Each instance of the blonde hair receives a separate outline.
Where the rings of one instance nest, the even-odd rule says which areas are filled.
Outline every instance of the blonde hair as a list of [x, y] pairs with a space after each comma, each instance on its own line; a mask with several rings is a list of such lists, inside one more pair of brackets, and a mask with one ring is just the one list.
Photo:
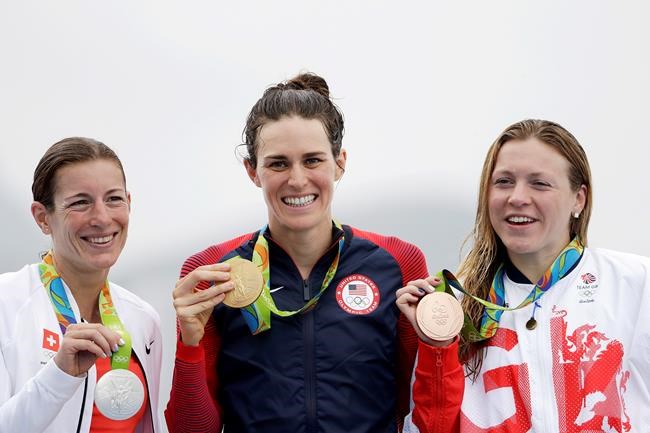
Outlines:
[[[490, 181], [499, 152], [505, 143], [514, 140], [524, 140], [533, 137], [550, 146], [560, 153], [571, 164], [568, 175], [571, 187], [576, 192], [583, 184], [586, 188], [585, 205], [578, 218], [571, 218], [570, 227], [570, 237], [577, 237], [583, 245], [587, 246], [587, 231], [592, 207], [591, 174], [587, 157], [582, 147], [574, 136], [559, 124], [545, 120], [527, 119], [509, 126], [499, 135], [488, 150], [482, 170], [475, 224], [472, 232], [467, 239], [473, 241], [471, 249], [459, 267], [458, 276], [467, 291], [477, 297], [487, 299], [492, 280], [498, 267], [506, 257], [506, 249], [491, 225], [488, 207]], [[466, 361], [468, 374], [474, 379], [480, 371], [484, 354], [484, 343], [471, 343], [462, 339], [460, 352], [462, 359]], [[478, 330], [483, 311], [482, 305], [466, 296], [462, 302], [463, 308]]]

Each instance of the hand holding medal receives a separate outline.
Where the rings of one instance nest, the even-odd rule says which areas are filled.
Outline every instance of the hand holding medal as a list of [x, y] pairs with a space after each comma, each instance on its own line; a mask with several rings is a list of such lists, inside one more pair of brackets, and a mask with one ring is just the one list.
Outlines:
[[436, 346], [446, 346], [458, 335], [462, 328], [464, 320], [464, 315], [460, 304], [450, 292], [443, 277], [439, 275], [413, 281], [397, 291], [397, 306], [412, 324], [420, 339], [428, 344]]
[[[174, 306], [178, 321], [182, 342], [186, 345], [197, 346], [204, 334], [205, 326], [215, 306], [224, 301], [226, 293], [234, 289], [236, 284], [230, 279], [230, 263], [218, 263], [198, 267], [186, 275], [177, 282], [173, 292]], [[203, 290], [199, 289], [201, 283], [211, 285]]]
[[95, 363], [98, 358], [110, 357], [115, 350], [119, 347], [120, 339], [120, 335], [100, 324], [90, 323], [77, 323], [68, 325], [65, 333], [61, 342], [61, 346], [54, 357], [54, 361], [61, 370], [72, 376], [79, 376], [87, 372]]

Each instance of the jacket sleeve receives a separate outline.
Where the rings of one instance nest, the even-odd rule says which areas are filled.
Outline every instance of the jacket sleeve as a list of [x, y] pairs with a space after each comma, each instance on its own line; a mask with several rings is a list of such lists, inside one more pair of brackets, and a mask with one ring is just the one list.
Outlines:
[[[408, 414], [411, 400], [410, 393], [410, 383], [413, 372], [418, 344], [418, 338], [415, 331], [407, 318], [400, 313], [397, 324], [397, 369], [396, 373], [397, 393], [397, 404], [396, 411], [398, 431], [402, 431], [404, 418]], [[395, 238], [386, 238], [384, 245], [397, 261], [402, 273], [402, 286], [414, 280], [428, 277], [428, 272], [425, 258], [420, 249], [413, 245]]]
[[206, 325], [204, 337], [198, 346], [186, 346], [178, 339], [170, 400], [165, 411], [166, 422], [170, 433], [201, 432], [220, 432], [222, 428], [221, 411], [217, 396], [218, 390], [218, 380], [216, 366], [220, 340], [211, 317]]
[[27, 432], [39, 433], [46, 430], [59, 413], [62, 408], [73, 396], [84, 381], [86, 377], [77, 377], [71, 376], [61, 370], [52, 359], [18, 391], [12, 394], [12, 379], [10, 374], [7, 370], [1, 349], [0, 351], [0, 433]]
[[[217, 364], [221, 341], [220, 336], [212, 315], [206, 324], [204, 335], [198, 346], [194, 347], [183, 344], [180, 339], [180, 331], [177, 326], [178, 335], [174, 370], [170, 398], [165, 411], [165, 419], [170, 433], [201, 432], [220, 432], [222, 428], [222, 411], [218, 399], [218, 386]], [[230, 242], [209, 248], [187, 259], [181, 270], [181, 278], [199, 266], [219, 262], [226, 252], [238, 245], [246, 237], [240, 237]], [[208, 282], [202, 282], [196, 287], [203, 290], [209, 286]]]
[[405, 418], [404, 433], [460, 433], [460, 411], [464, 390], [464, 371], [458, 359], [458, 339], [453, 343], [446, 347], [432, 347], [421, 341], [419, 343], [414, 385], [412, 390], [414, 406], [412, 412]]

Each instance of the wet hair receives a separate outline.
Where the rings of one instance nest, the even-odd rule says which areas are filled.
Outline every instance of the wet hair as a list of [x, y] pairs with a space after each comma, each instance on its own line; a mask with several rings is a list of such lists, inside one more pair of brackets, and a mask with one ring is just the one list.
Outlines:
[[58, 170], [66, 166], [77, 163], [101, 159], [113, 161], [119, 167], [126, 186], [126, 178], [122, 164], [115, 152], [103, 143], [91, 138], [79, 137], [70, 137], [53, 144], [45, 153], [39, 162], [35, 170], [32, 186], [33, 200], [42, 204], [48, 211], [52, 211], [54, 207], [54, 197], [56, 190], [56, 174]]
[[320, 120], [331, 144], [331, 148], [334, 159], [340, 155], [344, 130], [344, 123], [343, 116], [340, 110], [331, 100], [327, 83], [323, 78], [312, 73], [302, 73], [291, 79], [268, 88], [252, 108], [248, 116], [243, 133], [247, 154], [245, 158], [254, 169], [257, 165], [258, 138], [262, 127], [269, 122], [276, 121], [284, 117], [297, 116], [307, 120], [316, 119]]
[[[490, 223], [488, 200], [489, 202], [490, 181], [500, 151], [504, 144], [514, 140], [525, 140], [529, 138], [536, 138], [561, 154], [569, 162], [569, 170], [567, 174], [572, 190], [576, 193], [583, 184], [586, 188], [585, 206], [577, 219], [567, 215], [571, 239], [576, 236], [583, 246], [587, 246], [587, 233], [592, 207], [592, 183], [590, 169], [586, 154], [576, 138], [567, 130], [558, 124], [547, 120], [528, 119], [510, 125], [498, 136], [489, 149], [482, 170], [475, 225], [468, 239], [472, 241], [472, 248], [459, 267], [458, 276], [463, 282], [464, 288], [470, 293], [482, 299], [487, 299], [492, 280], [500, 263], [507, 257], [507, 250]], [[468, 374], [475, 379], [480, 371], [484, 354], [484, 342], [472, 343], [461, 341], [461, 357], [467, 361]], [[462, 301], [464, 310], [478, 330], [483, 311], [482, 305], [467, 296]]]

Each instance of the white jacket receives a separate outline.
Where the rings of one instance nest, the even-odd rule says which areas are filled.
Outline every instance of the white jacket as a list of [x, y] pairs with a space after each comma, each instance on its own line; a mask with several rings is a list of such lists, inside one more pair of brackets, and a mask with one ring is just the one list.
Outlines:
[[[548, 290], [539, 300], [535, 316], [537, 327], [532, 330], [525, 329], [533, 311], [533, 304], [518, 311], [503, 312], [498, 333], [489, 341], [480, 374], [475, 382], [467, 377], [461, 406], [460, 433], [500, 432], [507, 433], [650, 432], [650, 258], [600, 249], [586, 249], [583, 257], [574, 270]], [[518, 305], [530, 291], [533, 285], [516, 283], [505, 277], [506, 301], [511, 305]], [[410, 415], [406, 419], [406, 431], [444, 431], [441, 425], [415, 426]], [[415, 411], [424, 410], [423, 420], [441, 408], [416, 406]], [[435, 365], [417, 366], [434, 372]]]
[[[93, 366], [85, 377], [73, 377], [59, 369], [53, 359], [57, 338], [60, 345], [63, 337], [52, 305], [39, 277], [38, 264], [25, 266], [19, 271], [0, 275], [0, 433], [51, 433], [88, 432], [90, 427], [97, 370]], [[131, 336], [133, 351], [137, 356], [143, 368], [149, 396], [149, 404], [137, 431], [143, 433], [161, 432], [158, 408], [162, 344], [159, 315], [150, 305], [121, 287], [110, 282], [111, 296], [120, 319]], [[67, 294], [78, 322], [81, 318], [74, 298], [66, 287]]]

